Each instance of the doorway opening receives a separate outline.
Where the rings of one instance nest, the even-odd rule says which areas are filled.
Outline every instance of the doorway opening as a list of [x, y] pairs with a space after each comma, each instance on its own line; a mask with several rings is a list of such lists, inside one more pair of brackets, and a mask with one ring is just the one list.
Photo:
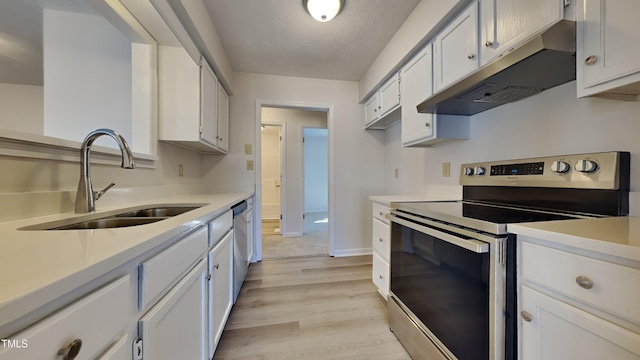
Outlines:
[[[332, 192], [332, 155], [331, 127], [333, 115], [333, 105], [292, 103], [277, 101], [257, 100], [256, 119], [257, 134], [256, 139], [256, 150], [262, 152], [254, 158], [261, 163], [256, 165], [256, 208], [261, 211], [256, 234], [260, 234], [260, 238], [256, 238], [256, 260], [306, 256], [333, 255]], [[276, 157], [278, 151], [273, 144], [275, 137], [275, 129], [280, 129], [278, 139], [282, 139], [279, 147], [280, 159], [278, 168]], [[280, 217], [276, 214], [278, 194], [280, 202]], [[280, 234], [276, 231], [279, 224]]]

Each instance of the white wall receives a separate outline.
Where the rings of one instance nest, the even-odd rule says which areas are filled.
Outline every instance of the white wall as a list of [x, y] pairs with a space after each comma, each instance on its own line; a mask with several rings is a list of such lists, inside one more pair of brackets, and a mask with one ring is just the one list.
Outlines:
[[[130, 142], [132, 138], [132, 59], [131, 41], [100, 16], [43, 9], [44, 95], [44, 135], [81, 142], [89, 132], [101, 127], [109, 127], [119, 132]], [[112, 139], [101, 138], [95, 144], [111, 147], [117, 147]]]
[[[631, 155], [631, 191], [640, 191], [640, 102], [624, 102], [596, 99], [576, 99], [576, 82], [570, 82], [520, 101], [495, 108], [473, 116], [471, 120], [471, 139], [438, 145], [428, 148], [401, 148], [400, 137], [401, 123], [385, 131], [384, 180], [385, 193], [405, 194], [424, 193], [426, 184], [458, 185], [461, 163], [567, 154], [606, 151], [629, 151]], [[445, 178], [441, 176], [442, 162], [451, 162], [451, 177]], [[393, 169], [398, 167], [401, 175], [398, 179], [393, 178]]]
[[303, 149], [304, 159], [304, 213], [320, 212], [324, 212], [328, 210], [328, 142], [326, 129], [317, 129], [304, 128], [304, 135]]
[[262, 219], [279, 219], [281, 213], [280, 200], [281, 194], [280, 187], [275, 185], [280, 185], [280, 164], [281, 160], [280, 151], [280, 126], [266, 126], [261, 132], [261, 150], [262, 198]]
[[0, 83], [0, 128], [20, 131], [37, 134], [43, 134], [44, 94], [43, 86]]
[[234, 95], [230, 99], [231, 106], [230, 123], [230, 154], [225, 156], [203, 156], [203, 171], [210, 188], [219, 191], [253, 191], [255, 186], [255, 173], [246, 169], [246, 159], [255, 159], [255, 155], [244, 155], [244, 144], [252, 144], [255, 150], [256, 136], [256, 100], [261, 99], [307, 103], [332, 104], [334, 117], [329, 123], [329, 137], [333, 143], [333, 149], [330, 144], [330, 157], [333, 161], [333, 195], [334, 202], [330, 204], [330, 211], [334, 211], [329, 228], [334, 240], [334, 253], [338, 256], [371, 252], [371, 206], [368, 196], [381, 193], [383, 189], [382, 170], [380, 164], [383, 154], [383, 141], [384, 133], [379, 131], [364, 131], [362, 127], [363, 111], [358, 102], [358, 82], [313, 79], [244, 73], [234, 73]]
[[[285, 169], [283, 173], [284, 177], [280, 188], [284, 195], [284, 203], [281, 211], [283, 218], [281, 232], [284, 237], [303, 236], [303, 202], [304, 190], [302, 185], [303, 181], [302, 156], [302, 126], [327, 127], [327, 113], [323, 111], [312, 111], [297, 109], [287, 109], [262, 107], [262, 122], [284, 124], [283, 130], [284, 134], [283, 139]], [[274, 184], [270, 184], [262, 188], [262, 203], [266, 202], [269, 189]], [[262, 179], [266, 178], [263, 173]]]

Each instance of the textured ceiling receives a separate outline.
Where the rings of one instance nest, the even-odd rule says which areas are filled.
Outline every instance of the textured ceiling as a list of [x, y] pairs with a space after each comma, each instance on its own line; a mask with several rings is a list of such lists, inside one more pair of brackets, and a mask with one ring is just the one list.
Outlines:
[[236, 71], [291, 76], [358, 81], [384, 47], [421, 0], [345, 0], [345, 7], [332, 21], [325, 23], [317, 22], [303, 9], [302, 0], [204, 0], [212, 20], [235, 72]]

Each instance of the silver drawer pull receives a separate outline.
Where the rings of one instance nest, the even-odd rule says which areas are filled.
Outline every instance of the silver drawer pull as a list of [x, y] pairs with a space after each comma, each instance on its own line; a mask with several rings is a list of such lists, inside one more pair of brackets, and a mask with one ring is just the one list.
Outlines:
[[82, 345], [82, 340], [80, 339], [75, 339], [65, 347], [59, 350], [57, 355], [62, 357], [63, 360], [74, 360], [78, 355], [81, 349]]
[[598, 57], [594, 55], [592, 55], [588, 57], [584, 61], [586, 65], [592, 65], [596, 63], [598, 59]]
[[532, 315], [526, 311], [521, 311], [521, 315], [522, 319], [526, 322], [531, 322], [533, 319]]
[[426, 122], [425, 125], [425, 127], [429, 127], [432, 125], [428, 122]]
[[593, 288], [594, 284], [592, 280], [585, 276], [577, 276], [575, 280], [579, 287], [586, 289], [590, 289]]
[[468, 56], [468, 59], [474, 59], [476, 55], [472, 53], [471, 52]]
[[488, 41], [485, 42], [485, 47], [491, 47], [493, 45], [493, 41], [488, 40]]

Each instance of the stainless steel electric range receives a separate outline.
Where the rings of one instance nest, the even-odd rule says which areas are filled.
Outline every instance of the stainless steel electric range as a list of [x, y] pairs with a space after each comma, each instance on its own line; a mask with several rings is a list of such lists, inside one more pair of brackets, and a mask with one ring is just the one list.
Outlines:
[[457, 201], [410, 203], [392, 203], [391, 222], [391, 292], [388, 304], [390, 327], [414, 359], [509, 360], [516, 358], [516, 263], [515, 235], [507, 233], [507, 224], [541, 221], [563, 221], [580, 218], [628, 215], [629, 152], [607, 152], [465, 164], [461, 166], [460, 183], [463, 187], [463, 200]]

